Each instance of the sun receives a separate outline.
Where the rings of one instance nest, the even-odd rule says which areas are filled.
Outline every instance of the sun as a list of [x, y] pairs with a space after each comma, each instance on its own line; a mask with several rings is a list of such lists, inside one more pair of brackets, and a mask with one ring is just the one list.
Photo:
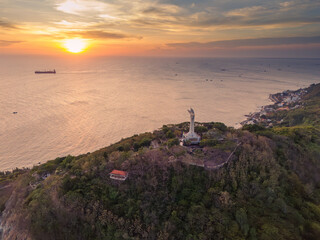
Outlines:
[[68, 39], [64, 40], [64, 45], [67, 51], [73, 53], [80, 53], [84, 51], [87, 46], [87, 44], [86, 40], [78, 38], [74, 38], [76, 39]]

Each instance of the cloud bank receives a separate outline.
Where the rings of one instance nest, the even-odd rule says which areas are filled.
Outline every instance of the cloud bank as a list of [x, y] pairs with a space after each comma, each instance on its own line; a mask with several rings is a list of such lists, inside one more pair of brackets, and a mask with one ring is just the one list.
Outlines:
[[23, 42], [24, 41], [12, 41], [4, 40], [0, 40], [0, 47], [4, 47], [9, 46], [13, 44], [15, 44]]
[[269, 46], [286, 45], [311, 44], [320, 44], [320, 36], [314, 36], [312, 37], [291, 37], [273, 38], [269, 38], [247, 39], [239, 39], [219, 41], [214, 41], [203, 43], [196, 42], [180, 43], [170, 43], [166, 46], [177, 48], [227, 48], [246, 47]]
[[118, 47], [122, 44], [126, 45], [129, 41], [136, 46], [140, 45], [141, 49], [151, 46], [160, 50], [164, 46], [170, 48], [219, 48], [253, 46], [259, 47], [276, 45], [317, 44], [320, 30], [320, 2], [313, 0], [270, 0], [266, 1], [256, 0], [197, 0], [135, 0], [48, 0], [42, 1], [34, 0], [22, 1], [2, 0], [0, 8], [0, 38], [8, 40], [6, 36], [8, 30], [14, 39], [43, 37], [44, 41], [50, 39], [46, 35], [57, 40], [63, 38], [80, 37], [87, 38], [100, 43], [118, 42]]

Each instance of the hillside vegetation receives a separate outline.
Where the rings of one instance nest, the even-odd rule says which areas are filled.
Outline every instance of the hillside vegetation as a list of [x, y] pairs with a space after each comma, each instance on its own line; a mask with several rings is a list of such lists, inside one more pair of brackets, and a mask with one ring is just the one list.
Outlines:
[[[285, 119], [279, 125], [269, 128], [257, 125], [247, 125], [240, 129], [234, 129], [226, 126], [222, 123], [197, 123], [195, 130], [203, 137], [199, 147], [180, 146], [178, 139], [182, 132], [188, 130], [188, 122], [175, 125], [167, 125], [156, 131], [133, 136], [96, 152], [77, 156], [68, 156], [56, 159], [13, 176], [9, 173], [0, 175], [0, 180], [5, 181], [14, 189], [5, 200], [7, 204], [1, 208], [2, 216], [3, 239], [93, 239], [320, 239], [320, 83], [311, 87], [302, 99], [303, 107], [288, 111], [274, 112], [273, 118]], [[129, 171], [129, 178], [123, 182], [110, 179], [108, 174], [114, 169]], [[220, 168], [211, 167], [222, 163]]]

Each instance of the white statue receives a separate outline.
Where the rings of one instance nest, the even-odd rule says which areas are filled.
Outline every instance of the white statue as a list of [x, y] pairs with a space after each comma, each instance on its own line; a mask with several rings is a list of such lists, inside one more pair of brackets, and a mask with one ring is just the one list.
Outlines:
[[186, 110], [189, 112], [190, 116], [190, 128], [189, 133], [194, 133], [194, 122], [195, 116], [194, 111], [191, 107], [190, 110]]
[[200, 141], [200, 136], [196, 133], [194, 131], [194, 124], [195, 114], [193, 109], [191, 107], [188, 111], [190, 115], [190, 128], [188, 133], [184, 133], [183, 136], [182, 140], [185, 141], [190, 141], [191, 144], [198, 144]]

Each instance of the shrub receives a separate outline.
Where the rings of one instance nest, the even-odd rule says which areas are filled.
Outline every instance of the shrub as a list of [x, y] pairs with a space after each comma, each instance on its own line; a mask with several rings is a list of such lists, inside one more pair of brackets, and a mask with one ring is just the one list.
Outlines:
[[146, 147], [150, 146], [152, 140], [149, 138], [143, 138], [139, 143], [140, 146], [146, 146]]
[[248, 130], [250, 132], [262, 131], [266, 129], [266, 128], [260, 125], [254, 124], [247, 124], [243, 126], [242, 129], [244, 130]]
[[72, 161], [74, 158], [74, 156], [69, 155], [62, 161], [61, 166], [64, 168], [66, 168], [69, 167], [67, 168], [72, 167], [70, 165]]
[[150, 146], [152, 140], [150, 138], [144, 137], [143, 139], [138, 142], [134, 142], [133, 147], [135, 151], [137, 151], [142, 147], [146, 147]]
[[218, 129], [223, 132], [227, 131], [227, 126], [223, 123], [219, 122], [215, 122], [212, 126], [214, 128]]
[[126, 152], [130, 150], [130, 144], [126, 143], [123, 144], [118, 147], [118, 151], [126, 151]]
[[218, 141], [213, 139], [202, 139], [200, 142], [200, 146], [210, 146], [212, 147], [218, 144]]
[[169, 129], [166, 133], [166, 137], [169, 138], [174, 138], [175, 136], [175, 134], [170, 130]]
[[163, 125], [162, 129], [165, 134], [170, 130], [166, 125]]
[[167, 143], [168, 147], [171, 147], [175, 145], [179, 145], [180, 142], [178, 138], [172, 138], [174, 139], [169, 139]]

